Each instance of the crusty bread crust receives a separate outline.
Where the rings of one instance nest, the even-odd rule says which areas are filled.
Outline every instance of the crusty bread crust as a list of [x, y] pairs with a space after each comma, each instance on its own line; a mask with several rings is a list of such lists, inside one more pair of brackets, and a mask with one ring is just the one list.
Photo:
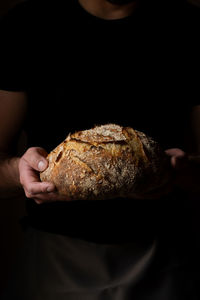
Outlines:
[[77, 132], [73, 134], [69, 134], [66, 139], [51, 152], [47, 157], [49, 164], [48, 168], [43, 172], [41, 172], [40, 177], [42, 181], [49, 181], [55, 184], [59, 193], [66, 196], [66, 199], [77, 200], [102, 200], [120, 197], [148, 198], [148, 193], [165, 185], [169, 178], [169, 163], [167, 157], [164, 152], [154, 140], [144, 134], [129, 127], [124, 127], [114, 124], [106, 124], [108, 125], [97, 126], [92, 129]]

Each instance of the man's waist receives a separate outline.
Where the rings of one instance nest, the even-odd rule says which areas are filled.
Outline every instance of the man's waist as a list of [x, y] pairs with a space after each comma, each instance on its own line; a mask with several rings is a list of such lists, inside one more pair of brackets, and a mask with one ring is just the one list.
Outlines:
[[122, 199], [116, 199], [118, 200], [104, 201], [98, 201], [94, 202], [88, 201], [77, 201], [73, 203], [54, 203], [39, 205], [29, 202], [28, 209], [28, 216], [23, 219], [22, 222], [25, 226], [31, 226], [41, 230], [53, 233], [66, 235], [74, 237], [101, 243], [109, 243], [128, 242], [134, 240], [144, 240], [151, 239], [155, 234], [155, 225], [157, 224], [155, 207], [148, 203], [140, 201], [131, 202], [130, 200]]

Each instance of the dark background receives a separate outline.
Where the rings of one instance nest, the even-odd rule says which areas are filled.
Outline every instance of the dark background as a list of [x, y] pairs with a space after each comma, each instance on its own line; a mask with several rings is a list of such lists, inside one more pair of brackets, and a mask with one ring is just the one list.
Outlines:
[[[4, 14], [5, 13], [16, 4], [25, 0], [1, 0], [0, 3], [0, 15]], [[189, 0], [187, 1], [195, 5], [200, 6], [200, 0]]]
[[[25, 201], [23, 197], [19, 198], [21, 197], [13, 199], [0, 199], [0, 295], [7, 283], [18, 251], [23, 242], [23, 233], [19, 224], [19, 218], [25, 214]], [[18, 3], [24, 0], [0, 0], [0, 16], [3, 15], [10, 9]], [[199, 222], [197, 221], [199, 218], [199, 210], [196, 210], [196, 213], [194, 213], [194, 227], [199, 227]], [[195, 5], [200, 6], [200, 0], [191, 0], [189, 1]], [[197, 199], [192, 199], [191, 203], [191, 207], [194, 212], [194, 206], [197, 206], [193, 203], [199, 200]]]
[[[8, 281], [13, 266], [16, 258], [17, 252], [21, 245], [23, 241], [23, 233], [20, 227], [19, 222], [20, 217], [25, 214], [24, 200], [23, 198], [7, 199], [2, 199], [0, 196], [0, 296]], [[22, 0], [0, 0], [0, 16], [4, 15], [6, 12]]]
[[[25, 199], [22, 197], [11, 199], [2, 199], [0, 196], [0, 297], [1, 299], [1, 294], [5, 287], [7, 283], [13, 267], [19, 249], [23, 242], [23, 233], [19, 224], [19, 218], [25, 214]], [[13, 7], [18, 3], [24, 0], [0, 0], [0, 16], [4, 15], [7, 11]]]
[[24, 0], [1, 0], [0, 3], [0, 16], [7, 12], [10, 9], [18, 3], [22, 2]]

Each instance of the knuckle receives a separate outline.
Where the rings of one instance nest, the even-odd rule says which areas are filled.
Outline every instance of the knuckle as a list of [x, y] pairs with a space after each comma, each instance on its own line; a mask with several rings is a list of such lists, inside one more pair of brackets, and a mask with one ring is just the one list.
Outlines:
[[37, 148], [35, 147], [31, 147], [27, 149], [27, 152], [30, 153], [31, 151], [31, 153], [36, 151]]
[[34, 189], [32, 187], [28, 187], [27, 192], [31, 195], [35, 194], [34, 193]]
[[42, 187], [38, 185], [36, 186], [30, 186], [27, 188], [26, 189], [27, 192], [31, 195], [32, 195], [32, 196], [46, 193], [46, 188], [44, 187]]
[[20, 178], [20, 183], [22, 187], [24, 190], [25, 191], [27, 191], [27, 187], [25, 183], [23, 178]]
[[27, 198], [33, 198], [33, 195], [32, 194], [25, 190], [25, 194]]
[[43, 194], [47, 193], [46, 189], [43, 187], [42, 187], [40, 191], [41, 194]]
[[44, 154], [42, 153], [46, 152], [43, 148], [39, 147], [30, 147], [29, 149], [28, 147], [27, 153], [31, 154], [33, 154], [31, 155], [36, 154], [40, 156], [44, 156]]
[[40, 203], [41, 205], [44, 201], [36, 199], [34, 199], [35, 203], [40, 205]]
[[28, 148], [24, 155], [24, 157], [26, 157], [32, 154], [33, 152], [33, 147], [29, 148]]
[[32, 147], [28, 148], [24, 155], [25, 158], [27, 159], [27, 158], [32, 160], [38, 153], [37, 149], [36, 151], [37, 148], [35, 147]]

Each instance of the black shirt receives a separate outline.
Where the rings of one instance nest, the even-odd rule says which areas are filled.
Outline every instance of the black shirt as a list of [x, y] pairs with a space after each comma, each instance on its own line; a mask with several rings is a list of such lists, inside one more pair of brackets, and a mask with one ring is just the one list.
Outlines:
[[[156, 139], [164, 149], [178, 147], [185, 150], [184, 137], [188, 124], [190, 110], [193, 104], [198, 103], [195, 98], [195, 70], [197, 66], [198, 16], [198, 10], [184, 3], [160, 3], [142, 5], [130, 16], [117, 20], [104, 20], [91, 15], [80, 6], [77, 0], [63, 1], [33, 1], [29, 0], [19, 5], [2, 20], [2, 36], [0, 88], [5, 90], [26, 91], [28, 95], [28, 113], [24, 125], [28, 139], [28, 146], [40, 146], [50, 151], [66, 138], [69, 132], [90, 128], [97, 124], [114, 123], [135, 128], [142, 131]], [[64, 203], [54, 203], [38, 205], [27, 199], [28, 223], [40, 229], [56, 232], [93, 240], [110, 242], [135, 239], [143, 236], [150, 238], [161, 228], [167, 232], [184, 217], [180, 211], [185, 215], [183, 197], [180, 192], [178, 197], [171, 195], [166, 199], [156, 201], [117, 199], [105, 201], [79, 201]]]

